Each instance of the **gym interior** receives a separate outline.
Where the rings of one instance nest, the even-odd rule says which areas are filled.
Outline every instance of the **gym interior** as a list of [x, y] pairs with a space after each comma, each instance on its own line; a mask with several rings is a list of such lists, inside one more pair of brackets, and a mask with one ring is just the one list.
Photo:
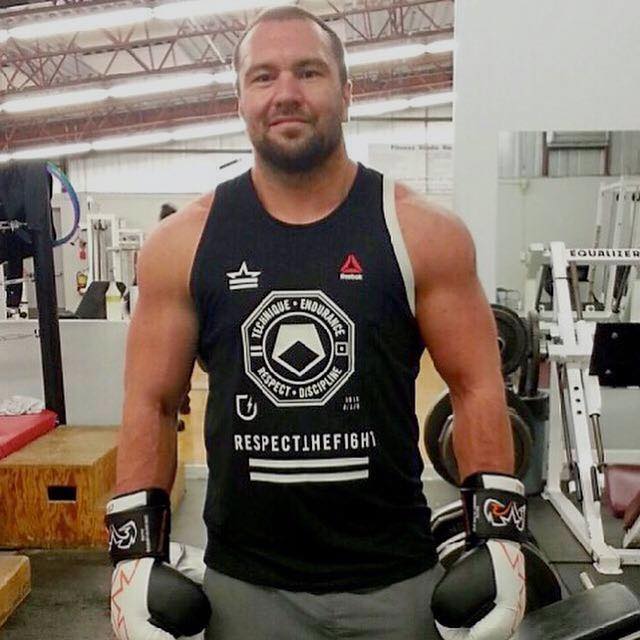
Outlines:
[[[353, 0], [298, 0], [297, 4], [327, 21], [345, 43], [354, 99], [343, 130], [349, 157], [401, 182], [463, 218], [475, 242], [477, 271], [495, 317], [518, 475], [528, 496], [531, 555], [526, 557], [528, 609], [515, 640], [640, 639], [640, 123], [636, 71], [640, 42], [632, 25], [640, 21], [640, 5], [619, 0], [537, 0]], [[235, 42], [257, 12], [269, 3], [183, 2], [89, 0], [80, 3], [39, 0], [0, 2], [0, 336], [0, 637], [11, 640], [112, 638], [109, 604], [112, 565], [106, 550], [105, 507], [114, 494], [118, 432], [122, 418], [126, 340], [138, 297], [137, 257], [167, 204], [177, 209], [252, 167], [252, 149], [237, 111], [232, 58]], [[445, 385], [425, 351], [416, 384], [416, 411], [424, 468], [422, 479], [443, 566], [453, 563], [464, 549], [464, 526], [453, 440], [452, 404]], [[176, 416], [178, 459], [172, 493], [172, 539], [200, 549], [207, 541], [202, 516], [208, 472], [204, 436], [207, 397], [216, 380], [195, 363], [189, 392]], [[134, 18], [114, 15], [136, 10]]]

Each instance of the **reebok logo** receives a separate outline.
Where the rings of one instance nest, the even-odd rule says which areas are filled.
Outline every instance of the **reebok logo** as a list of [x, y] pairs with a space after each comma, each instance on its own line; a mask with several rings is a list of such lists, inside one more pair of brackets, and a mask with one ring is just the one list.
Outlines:
[[351, 253], [346, 258], [340, 270], [340, 280], [363, 280], [363, 270], [355, 254]]

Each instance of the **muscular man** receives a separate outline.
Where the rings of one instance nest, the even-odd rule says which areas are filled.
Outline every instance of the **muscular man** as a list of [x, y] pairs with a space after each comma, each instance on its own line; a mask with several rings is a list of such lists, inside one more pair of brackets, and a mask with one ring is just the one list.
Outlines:
[[[519, 537], [525, 508], [521, 485], [513, 476], [513, 456], [493, 318], [476, 274], [473, 242], [462, 222], [404, 187], [347, 158], [341, 125], [347, 118], [351, 95], [341, 42], [327, 26], [298, 7], [264, 11], [244, 35], [235, 53], [240, 113], [255, 151], [252, 170], [217, 187], [165, 221], [147, 240], [139, 260], [140, 297], [128, 339], [124, 417], [118, 460], [118, 497], [109, 505], [115, 590], [114, 626], [121, 639], [171, 638], [156, 627], [180, 633], [144, 607], [157, 600], [161, 571], [168, 571], [168, 492], [173, 482], [176, 454], [175, 416], [197, 355], [212, 376], [204, 428], [210, 472], [204, 516], [208, 534], [204, 588], [212, 610], [206, 636], [212, 640], [309, 640], [340, 637], [394, 640], [435, 639], [434, 617], [442, 637], [507, 640], [524, 614], [524, 583]], [[429, 509], [423, 495], [414, 392], [421, 354], [426, 346], [450, 390], [455, 412], [454, 446], [467, 506], [469, 550], [442, 579], [429, 529]], [[144, 530], [145, 545], [122, 536], [132, 520]], [[181, 587], [166, 597], [177, 608]]]

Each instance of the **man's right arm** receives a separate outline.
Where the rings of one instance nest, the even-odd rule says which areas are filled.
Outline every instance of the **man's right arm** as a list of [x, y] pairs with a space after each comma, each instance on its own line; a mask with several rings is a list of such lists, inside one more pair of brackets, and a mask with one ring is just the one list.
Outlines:
[[119, 439], [116, 494], [122, 494], [153, 487], [170, 491], [175, 474], [177, 441], [176, 428], [177, 412], [191, 375], [197, 346], [198, 322], [189, 289], [190, 273], [199, 239], [213, 199], [211, 193], [191, 203], [162, 222], [147, 239], [141, 251], [137, 265], [139, 297], [130, 325], [127, 343], [125, 370], [125, 391], [122, 426]]

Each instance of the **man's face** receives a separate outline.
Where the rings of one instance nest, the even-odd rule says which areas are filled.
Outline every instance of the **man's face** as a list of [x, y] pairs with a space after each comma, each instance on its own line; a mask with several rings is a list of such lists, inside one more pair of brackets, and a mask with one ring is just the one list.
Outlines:
[[321, 164], [337, 147], [342, 139], [341, 122], [346, 119], [351, 90], [349, 82], [341, 86], [337, 62], [331, 52], [329, 39], [319, 26], [309, 20], [294, 19], [279, 21], [266, 21], [255, 26], [241, 45], [238, 69], [239, 113], [245, 121], [249, 137], [260, 158], [277, 169], [292, 174], [306, 172]]

